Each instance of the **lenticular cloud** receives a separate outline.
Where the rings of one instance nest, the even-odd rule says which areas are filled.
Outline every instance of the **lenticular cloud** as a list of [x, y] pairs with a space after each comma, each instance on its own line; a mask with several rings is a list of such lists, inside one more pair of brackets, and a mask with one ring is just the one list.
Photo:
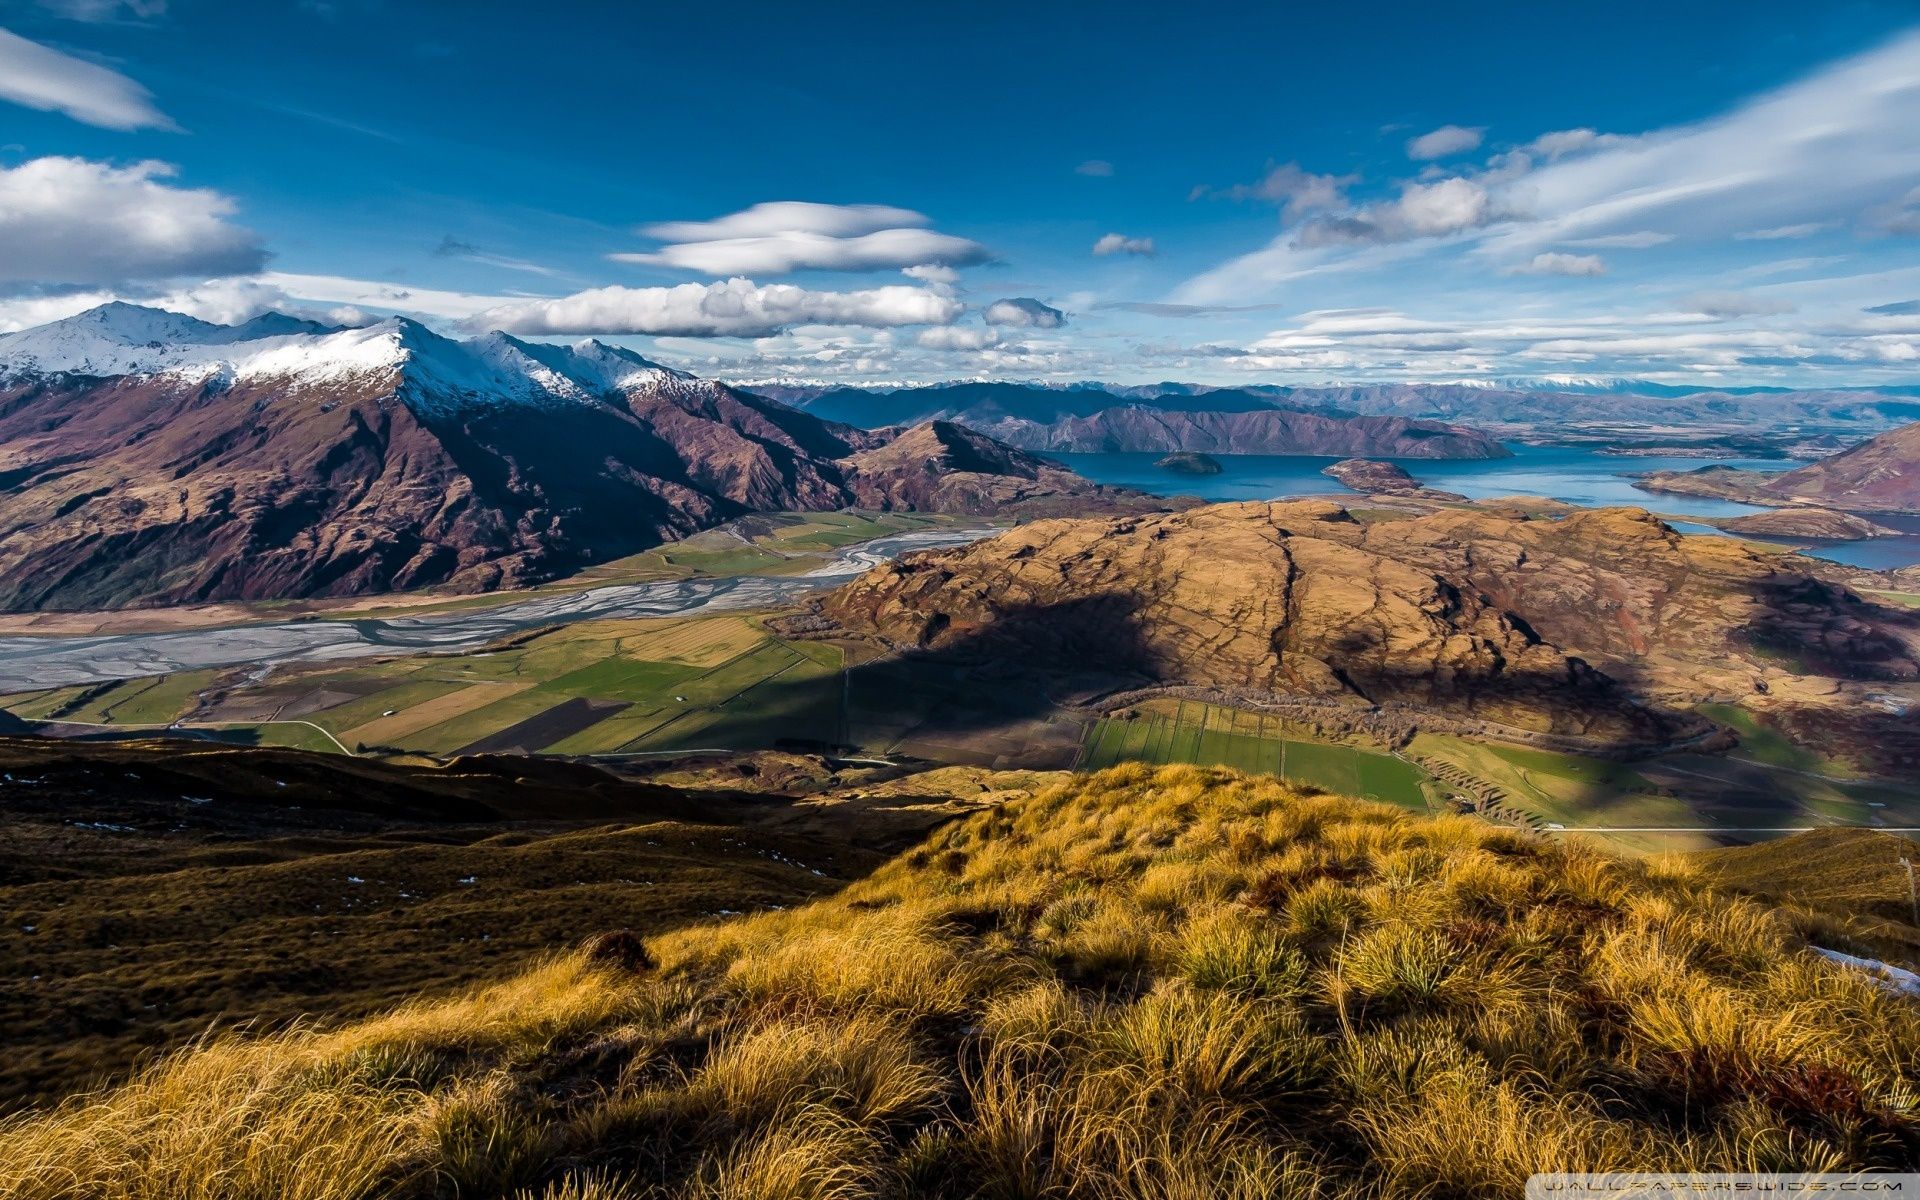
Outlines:
[[743, 277], [722, 282], [645, 288], [604, 287], [557, 299], [526, 301], [485, 310], [467, 322], [472, 326], [532, 336], [577, 334], [766, 337], [800, 325], [839, 325], [877, 328], [951, 324], [966, 310], [963, 302], [927, 289], [900, 285], [848, 292], [816, 291], [790, 285], [761, 285]]

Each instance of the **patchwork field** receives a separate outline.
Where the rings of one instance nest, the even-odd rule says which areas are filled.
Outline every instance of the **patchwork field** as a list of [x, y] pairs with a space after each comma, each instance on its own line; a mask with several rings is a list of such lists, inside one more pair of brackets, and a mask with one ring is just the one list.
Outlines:
[[1390, 754], [1292, 736], [1286, 724], [1275, 716], [1184, 700], [1167, 700], [1138, 705], [1132, 718], [1104, 717], [1090, 726], [1080, 767], [1092, 771], [1132, 760], [1159, 765], [1178, 763], [1229, 767], [1250, 772], [1271, 774], [1341, 794], [1382, 800], [1424, 810], [1433, 796], [1425, 771]]
[[827, 745], [844, 737], [842, 653], [830, 644], [786, 642], [771, 635], [756, 617], [731, 614], [701, 618], [596, 621], [556, 627], [477, 654], [285, 667], [258, 682], [222, 681], [209, 672], [0, 697], [0, 707], [26, 719], [90, 725], [161, 726], [179, 721], [199, 732], [247, 742], [333, 747], [327, 734], [351, 752], [612, 754], [685, 748], [754, 748], [786, 743]]

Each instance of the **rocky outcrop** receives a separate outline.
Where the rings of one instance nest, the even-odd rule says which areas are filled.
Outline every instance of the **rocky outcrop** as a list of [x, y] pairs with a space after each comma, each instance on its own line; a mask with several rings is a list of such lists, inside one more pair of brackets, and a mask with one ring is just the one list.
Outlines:
[[1413, 492], [1420, 487], [1419, 482], [1403, 469], [1392, 463], [1356, 458], [1343, 460], [1323, 469], [1323, 473], [1355, 491], [1370, 494], [1383, 494]]
[[1209, 455], [1193, 452], [1177, 452], [1163, 457], [1155, 461], [1154, 466], [1159, 469], [1178, 474], [1197, 476], [1209, 476], [1222, 474], [1225, 468], [1218, 460]]
[[876, 569], [823, 601], [824, 617], [907, 650], [987, 654], [1009, 661], [1078, 670], [1098, 665], [1155, 681], [1372, 703], [1406, 704], [1522, 729], [1632, 743], [1660, 740], [1691, 726], [1678, 711], [1718, 686], [1750, 689], [1791, 653], [1797, 669], [1844, 678], [1912, 678], [1920, 673], [1920, 636], [1911, 622], [1724, 539], [1684, 537], [1639, 509], [1597, 510], [1554, 520], [1522, 520], [1460, 509], [1368, 525], [1331, 502], [1225, 504], [1156, 517], [1039, 522], [964, 549], [915, 555]]
[[1764, 537], [1848, 541], [1887, 536], [1899, 536], [1900, 531], [1880, 525], [1855, 515], [1817, 507], [1795, 507], [1744, 516], [1721, 522], [1719, 527], [1728, 532]]
[[903, 510], [1025, 517], [1073, 514], [1167, 511], [1168, 502], [1133, 490], [1094, 484], [1054, 462], [1022, 452], [950, 421], [932, 421], [909, 428], [875, 431], [880, 444], [842, 459], [848, 493], [856, 506], [886, 511]]
[[1460, 494], [1427, 488], [1411, 475], [1395, 464], [1367, 459], [1347, 459], [1323, 469], [1322, 473], [1331, 477], [1352, 490], [1371, 495], [1392, 496], [1441, 502], [1465, 501], [1466, 497]]
[[1772, 474], [1723, 466], [1712, 466], [1684, 472], [1652, 472], [1635, 482], [1646, 491], [1719, 498], [1768, 506], [1816, 506], [1855, 512], [1920, 513], [1920, 423], [1913, 423], [1874, 437], [1845, 451], [1789, 471]]

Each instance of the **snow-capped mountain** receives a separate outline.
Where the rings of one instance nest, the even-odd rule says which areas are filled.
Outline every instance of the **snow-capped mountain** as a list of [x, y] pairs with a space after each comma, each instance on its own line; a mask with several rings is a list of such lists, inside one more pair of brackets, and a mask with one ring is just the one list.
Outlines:
[[357, 380], [376, 387], [389, 386], [409, 400], [425, 404], [586, 402], [691, 376], [649, 361], [634, 352], [589, 340], [570, 347], [526, 343], [497, 332], [461, 341], [447, 338], [401, 316], [358, 328], [332, 327], [271, 312], [236, 326], [218, 325], [179, 314], [117, 302], [39, 327], [0, 336], [0, 379], [37, 375], [162, 378], [183, 383], [267, 380], [281, 383], [289, 395]]
[[[1003, 486], [933, 487], [956, 470], [945, 458], [871, 455], [901, 435], [855, 429], [656, 364], [631, 351], [588, 340], [569, 347], [526, 342], [498, 333], [457, 341], [399, 317], [359, 328], [334, 328], [273, 313], [233, 327], [132, 305], [114, 304], [0, 339], [0, 610], [370, 593], [438, 584], [473, 590], [516, 585], [645, 549], [750, 512], [935, 503], [970, 511], [995, 499], [1107, 495], [1062, 470]], [[912, 472], [911, 486], [893, 486], [893, 471]]]

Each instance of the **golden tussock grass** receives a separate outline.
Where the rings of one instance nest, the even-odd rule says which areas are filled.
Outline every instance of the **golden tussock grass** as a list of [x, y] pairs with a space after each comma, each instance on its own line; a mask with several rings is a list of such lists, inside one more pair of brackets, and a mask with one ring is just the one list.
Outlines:
[[566, 955], [510, 984], [327, 1032], [220, 1041], [164, 1061], [122, 1088], [0, 1124], [0, 1195], [224, 1198], [497, 1197], [526, 1200], [938, 1197], [1511, 1197], [1534, 1170], [1884, 1168], [1920, 1162], [1920, 1006], [1806, 952], [1806, 918], [1718, 890], [1679, 860], [1640, 865], [1459, 818], [1428, 819], [1220, 770], [1126, 765], [957, 822], [837, 896], [787, 911], [682, 929], [649, 941], [655, 969], [633, 972]]

